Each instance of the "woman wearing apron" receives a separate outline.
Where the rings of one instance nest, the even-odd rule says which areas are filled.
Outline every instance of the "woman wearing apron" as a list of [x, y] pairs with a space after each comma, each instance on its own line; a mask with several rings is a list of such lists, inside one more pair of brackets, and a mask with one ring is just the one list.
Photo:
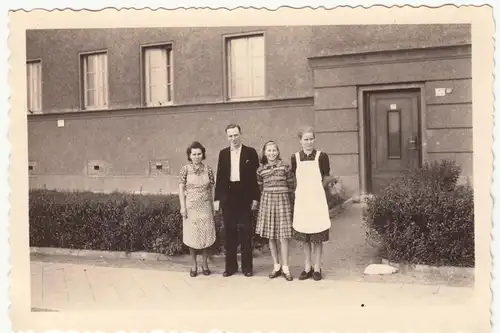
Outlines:
[[[293, 220], [294, 238], [304, 243], [305, 266], [299, 277], [299, 280], [304, 280], [312, 277], [316, 281], [321, 280], [321, 263], [323, 248], [323, 242], [329, 241], [329, 230], [331, 226], [327, 201], [323, 183], [329, 180], [329, 176], [330, 168], [328, 156], [324, 153], [314, 149], [315, 133], [313, 127], [307, 127], [299, 131], [299, 141], [303, 149], [290, 157], [292, 169], [296, 177], [296, 183]], [[314, 266], [311, 262], [312, 253], [314, 253]]]

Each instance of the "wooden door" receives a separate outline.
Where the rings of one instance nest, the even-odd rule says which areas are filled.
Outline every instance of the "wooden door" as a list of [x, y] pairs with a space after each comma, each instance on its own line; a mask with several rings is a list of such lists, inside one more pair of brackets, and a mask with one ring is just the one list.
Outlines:
[[382, 92], [370, 93], [368, 97], [369, 135], [369, 147], [368, 151], [370, 164], [369, 177], [370, 192], [377, 194], [391, 179], [402, 175], [413, 167], [420, 167], [420, 93], [416, 91], [403, 91], [401, 92]]

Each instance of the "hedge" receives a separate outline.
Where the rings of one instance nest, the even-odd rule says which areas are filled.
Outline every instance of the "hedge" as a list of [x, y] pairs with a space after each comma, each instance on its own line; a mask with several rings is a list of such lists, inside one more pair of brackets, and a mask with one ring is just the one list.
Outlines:
[[[152, 195], [115, 192], [108, 194], [85, 191], [60, 191], [41, 189], [31, 189], [29, 193], [29, 227], [30, 247], [42, 247], [131, 252], [141, 251], [173, 255], [184, 254], [188, 252], [187, 248], [182, 242], [182, 218], [179, 212], [180, 208], [179, 200], [177, 195]], [[217, 239], [212, 248], [213, 253], [223, 253], [224, 241], [223, 222], [221, 214], [216, 213], [216, 221]], [[325, 187], [329, 207], [331, 208], [345, 201], [345, 197], [342, 191], [336, 192]], [[254, 234], [254, 249], [260, 249], [267, 248], [267, 240]], [[254, 227], [256, 221], [254, 217]]]
[[454, 161], [443, 160], [438, 162], [426, 163], [422, 168], [414, 170], [406, 176], [394, 180], [377, 195], [368, 199], [364, 217], [368, 237], [379, 241], [383, 251], [390, 261], [414, 264], [442, 265], [473, 267], [475, 262], [474, 251], [474, 206], [473, 189], [469, 184], [457, 186], [457, 183], [461, 170]]
[[[155, 195], [131, 194], [115, 192], [108, 194], [75, 191], [71, 192], [61, 192], [52, 190], [32, 189], [29, 194], [29, 225], [30, 247], [44, 247], [78, 249], [133, 252], [140, 251], [159, 253], [170, 255], [186, 254], [189, 250], [182, 242], [182, 218], [179, 212], [180, 208], [179, 200], [177, 195]], [[223, 252], [223, 222], [220, 214], [216, 214], [217, 241], [212, 247], [213, 253]], [[261, 248], [265, 241], [259, 237], [254, 237], [254, 248]]]

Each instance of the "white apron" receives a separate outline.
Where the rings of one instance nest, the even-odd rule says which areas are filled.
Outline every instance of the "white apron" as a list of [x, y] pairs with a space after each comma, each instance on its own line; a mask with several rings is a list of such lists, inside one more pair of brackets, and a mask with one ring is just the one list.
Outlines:
[[293, 227], [296, 231], [307, 234], [318, 233], [330, 228], [331, 224], [326, 196], [322, 183], [322, 178], [318, 162], [321, 151], [316, 151], [315, 161], [300, 161], [300, 155], [296, 152], [296, 161], [297, 165], [296, 172], [297, 185], [295, 193], [295, 199], [293, 223]]

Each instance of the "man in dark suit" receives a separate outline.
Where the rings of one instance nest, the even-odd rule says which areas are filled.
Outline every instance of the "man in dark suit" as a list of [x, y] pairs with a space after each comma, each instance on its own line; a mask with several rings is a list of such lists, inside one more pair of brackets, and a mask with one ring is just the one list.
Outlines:
[[260, 196], [260, 191], [257, 182], [256, 171], [259, 166], [259, 159], [256, 150], [241, 143], [241, 129], [239, 125], [233, 124], [227, 126], [226, 133], [230, 146], [223, 149], [219, 152], [215, 189], [214, 207], [216, 211], [222, 210], [225, 234], [225, 270], [222, 276], [227, 277], [232, 275], [238, 271], [237, 252], [238, 243], [241, 247], [241, 266], [243, 274], [248, 277], [253, 275], [253, 267], [252, 242], [253, 230], [252, 211], [257, 209]]

